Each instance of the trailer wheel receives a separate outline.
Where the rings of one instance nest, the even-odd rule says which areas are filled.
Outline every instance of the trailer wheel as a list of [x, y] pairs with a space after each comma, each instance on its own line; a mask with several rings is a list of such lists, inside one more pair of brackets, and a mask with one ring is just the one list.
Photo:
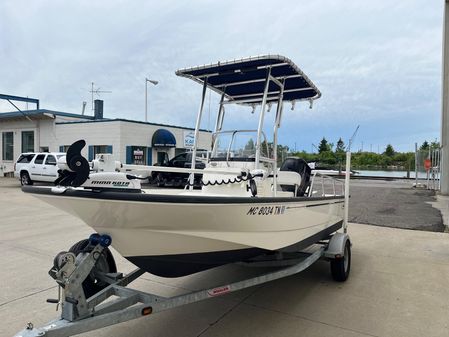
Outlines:
[[[111, 252], [107, 247], [105, 247], [102, 254], [98, 258], [94, 267], [88, 277], [84, 281], [82, 285], [86, 298], [90, 297], [103, 289], [108, 286], [108, 283], [102, 281], [96, 277], [95, 272], [112, 273], [117, 272], [115, 261]], [[92, 251], [94, 247], [89, 244], [89, 240], [85, 239], [78, 242], [71, 247], [68, 251], [75, 254], [76, 256], [81, 253], [88, 253]]]
[[332, 276], [335, 281], [342, 282], [346, 281], [348, 277], [350, 272], [351, 260], [351, 246], [349, 240], [347, 240], [345, 245], [344, 252], [344, 256], [337, 258], [332, 259], [330, 263], [331, 271]]

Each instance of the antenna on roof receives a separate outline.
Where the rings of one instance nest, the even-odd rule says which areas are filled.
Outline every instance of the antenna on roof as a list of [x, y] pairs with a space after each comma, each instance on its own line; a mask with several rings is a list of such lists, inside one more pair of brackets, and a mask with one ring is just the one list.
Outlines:
[[91, 93], [91, 97], [92, 111], [94, 110], [94, 93], [98, 95], [99, 97], [100, 93], [112, 93], [112, 91], [99, 90], [102, 89], [99, 87], [95, 89], [94, 86], [94, 82], [91, 82], [91, 90], [88, 91]]

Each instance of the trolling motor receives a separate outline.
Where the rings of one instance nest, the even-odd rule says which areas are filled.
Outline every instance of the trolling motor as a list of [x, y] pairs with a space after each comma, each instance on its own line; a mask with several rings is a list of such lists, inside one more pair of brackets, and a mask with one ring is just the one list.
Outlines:
[[59, 177], [55, 180], [55, 185], [64, 186], [69, 186], [76, 187], [80, 186], [87, 180], [89, 176], [90, 170], [89, 162], [81, 155], [81, 150], [85, 147], [86, 143], [84, 140], [79, 140], [70, 145], [67, 151], [66, 158], [65, 156], [66, 164], [59, 171], [58, 169]]

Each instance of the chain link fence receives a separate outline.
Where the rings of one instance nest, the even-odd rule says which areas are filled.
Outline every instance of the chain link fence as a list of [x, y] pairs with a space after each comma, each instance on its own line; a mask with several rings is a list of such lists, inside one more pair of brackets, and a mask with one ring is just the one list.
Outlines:
[[441, 148], [431, 148], [422, 150], [417, 148], [417, 144], [415, 147], [415, 187], [424, 187], [428, 189], [435, 190], [440, 190], [440, 180], [441, 158]]

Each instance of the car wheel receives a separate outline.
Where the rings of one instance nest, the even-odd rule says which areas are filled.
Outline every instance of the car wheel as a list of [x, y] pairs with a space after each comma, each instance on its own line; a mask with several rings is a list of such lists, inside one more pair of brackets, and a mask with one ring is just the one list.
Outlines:
[[29, 185], [33, 185], [33, 182], [30, 178], [28, 172], [22, 172], [20, 176], [20, 181], [22, 186]]

